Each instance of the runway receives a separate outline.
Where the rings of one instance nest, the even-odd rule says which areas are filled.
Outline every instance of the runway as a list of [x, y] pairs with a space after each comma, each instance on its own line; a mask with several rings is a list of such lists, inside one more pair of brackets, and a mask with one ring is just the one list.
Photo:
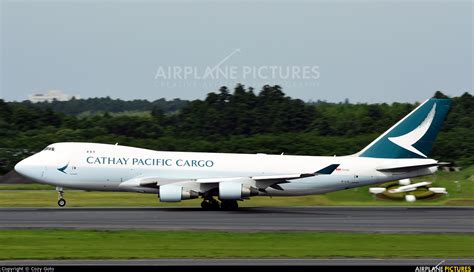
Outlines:
[[237, 211], [204, 211], [199, 208], [162, 208], [150, 207], [147, 208], [0, 208], [0, 229], [52, 228], [75, 229], [126, 229], [171, 230], [210, 230], [243, 231], [335, 231], [362, 232], [405, 233], [474, 233], [474, 207], [309, 207], [287, 208], [276, 207], [256, 208], [242, 208]]

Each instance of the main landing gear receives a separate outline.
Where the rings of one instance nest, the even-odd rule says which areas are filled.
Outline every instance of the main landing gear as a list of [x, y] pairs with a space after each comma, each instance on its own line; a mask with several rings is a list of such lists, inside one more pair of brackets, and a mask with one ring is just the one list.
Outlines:
[[211, 197], [212, 198], [207, 199], [204, 199], [201, 204], [201, 207], [205, 210], [218, 210], [220, 209], [220, 205], [219, 201], [218, 201]]
[[204, 199], [201, 204], [201, 207], [205, 210], [224, 210], [228, 211], [233, 210], [237, 210], [238, 208], [238, 204], [236, 200], [225, 200], [219, 201], [211, 197], [211, 198]]
[[238, 204], [236, 200], [225, 200], [221, 201], [221, 209], [229, 211], [236, 210], [238, 209]]
[[62, 187], [56, 187], [56, 191], [58, 192], [58, 202], [57, 202], [59, 207], [64, 207], [66, 204], [66, 200], [62, 197], [64, 197], [64, 192]]

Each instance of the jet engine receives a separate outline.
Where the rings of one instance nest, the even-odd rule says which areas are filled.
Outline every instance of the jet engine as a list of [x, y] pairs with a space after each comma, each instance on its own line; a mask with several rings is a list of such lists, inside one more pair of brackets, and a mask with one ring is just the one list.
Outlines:
[[237, 200], [250, 197], [251, 196], [255, 196], [259, 194], [258, 189], [251, 186], [236, 182], [220, 182], [219, 185], [219, 198], [222, 200]]
[[182, 200], [198, 198], [199, 197], [199, 193], [195, 191], [191, 190], [188, 190], [181, 186], [172, 184], [167, 184], [169, 185], [164, 185], [159, 187], [159, 193], [160, 201], [163, 202], [179, 202]]

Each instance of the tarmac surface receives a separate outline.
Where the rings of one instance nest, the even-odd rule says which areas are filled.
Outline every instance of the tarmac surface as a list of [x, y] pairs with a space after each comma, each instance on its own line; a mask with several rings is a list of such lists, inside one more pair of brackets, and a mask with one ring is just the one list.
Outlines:
[[352, 258], [342, 259], [337, 259], [154, 259], [132, 260], [22, 260], [0, 261], [0, 266], [59, 266], [63, 265], [72, 266], [102, 265], [113, 266], [125, 266], [129, 265], [138, 266], [256, 266], [260, 265], [265, 266], [315, 266], [320, 265], [327, 266], [331, 266], [335, 265], [340, 266], [396, 266], [435, 266], [439, 264], [442, 266], [447, 265], [474, 265], [474, 259], [378, 259], [361, 258], [363, 259]]
[[288, 208], [276, 207], [254, 208], [241, 208], [236, 211], [204, 211], [199, 208], [164, 208], [151, 207], [147, 208], [0, 208], [0, 229], [27, 229], [48, 228], [79, 229], [132, 229], [165, 230], [217, 230], [240, 231], [334, 231], [400, 233], [474, 233], [474, 207], [300, 207]]

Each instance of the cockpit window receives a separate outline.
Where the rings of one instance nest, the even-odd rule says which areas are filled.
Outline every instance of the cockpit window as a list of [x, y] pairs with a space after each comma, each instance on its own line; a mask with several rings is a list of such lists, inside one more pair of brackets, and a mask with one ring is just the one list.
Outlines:
[[44, 151], [55, 151], [54, 147], [49, 147], [49, 146], [45, 148]]

